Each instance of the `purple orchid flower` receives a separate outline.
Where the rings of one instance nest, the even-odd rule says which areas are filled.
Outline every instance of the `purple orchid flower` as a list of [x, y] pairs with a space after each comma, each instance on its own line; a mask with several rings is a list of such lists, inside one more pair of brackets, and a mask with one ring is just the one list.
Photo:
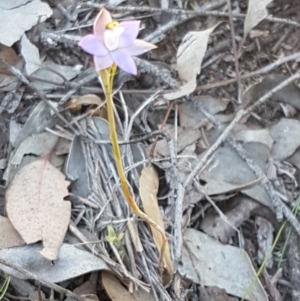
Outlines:
[[140, 21], [126, 21], [118, 23], [117, 21], [113, 21], [109, 12], [103, 8], [96, 17], [93, 28], [93, 33], [85, 36], [79, 41], [79, 46], [88, 53], [94, 56], [94, 62], [97, 70], [102, 70], [111, 67], [114, 63], [121, 69], [131, 74], [136, 75], [137, 71], [136, 65], [132, 57], [138, 55], [142, 54], [158, 47], [148, 42], [136, 38], [138, 35], [140, 25]]

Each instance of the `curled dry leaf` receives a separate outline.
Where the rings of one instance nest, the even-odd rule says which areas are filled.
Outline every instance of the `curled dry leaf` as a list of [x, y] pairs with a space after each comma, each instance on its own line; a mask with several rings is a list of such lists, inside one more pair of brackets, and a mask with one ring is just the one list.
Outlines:
[[[230, 245], [226, 245], [221, 243], [201, 232], [193, 229], [186, 229], [183, 235], [184, 241], [182, 264], [179, 269], [181, 274], [197, 283], [201, 284], [201, 286], [217, 286], [218, 288], [225, 289], [228, 294], [242, 298], [246, 297], [246, 300], [255, 301], [267, 301], [268, 297], [259, 279], [255, 280], [255, 272], [250, 259], [246, 252], [242, 249]], [[245, 296], [247, 290], [252, 282], [254, 282], [250, 292]]]
[[135, 291], [131, 294], [127, 289], [122, 286], [118, 279], [115, 277], [113, 273], [107, 271], [103, 271], [102, 274], [102, 283], [106, 291], [110, 298], [114, 301], [141, 301], [139, 300], [148, 301], [152, 301], [156, 300], [151, 293], [149, 293], [142, 289], [141, 288]]
[[193, 92], [197, 86], [196, 79], [197, 75], [201, 73], [201, 66], [207, 47], [209, 36], [220, 23], [219, 23], [206, 30], [194, 32], [192, 31], [186, 34], [181, 43], [178, 49], [177, 56], [177, 68], [178, 74], [181, 80], [186, 83], [177, 91], [163, 95], [168, 100], [173, 100], [187, 95]]
[[268, 13], [266, 8], [268, 4], [269, 4], [274, 0], [249, 0], [248, 8], [244, 24], [244, 39], [245, 39], [249, 32], [264, 19], [264, 18], [268, 16]]
[[[103, 260], [91, 253], [79, 249], [73, 245], [67, 244], [62, 244], [58, 259], [53, 266], [42, 256], [37, 256], [37, 252], [41, 249], [41, 243], [32, 244], [8, 249], [0, 249], [0, 258], [10, 265], [0, 264], [0, 269], [11, 276], [21, 279], [42, 279], [48, 282], [56, 283], [68, 280], [92, 272], [105, 269], [105, 270], [109, 270], [109, 268]], [[19, 269], [28, 271], [31, 275], [21, 273]], [[19, 271], [13, 268], [11, 267], [17, 267]]]
[[105, 108], [104, 107], [105, 102], [102, 101], [101, 98], [96, 95], [92, 94], [87, 94], [75, 99], [77, 98], [72, 98], [67, 104], [67, 105], [66, 109], [70, 109], [73, 112], [77, 112], [81, 111], [82, 107], [82, 105], [89, 106], [89, 105], [93, 105], [97, 106], [96, 110], [98, 111], [98, 115], [96, 115], [104, 118], [107, 119], [107, 113]]
[[68, 194], [68, 188], [69, 182], [65, 180], [65, 175], [47, 161], [48, 160], [38, 160], [26, 165], [17, 172], [6, 192], [6, 203], [8, 216], [13, 225], [27, 244], [43, 240], [44, 249], [39, 254], [50, 260], [55, 260], [57, 257], [70, 221], [71, 211], [71, 203], [63, 200]]
[[[145, 213], [163, 229], [164, 229], [164, 225], [160, 210], [158, 204], [157, 195], [159, 186], [159, 182], [158, 175], [153, 167], [154, 166], [148, 166], [143, 169], [141, 175], [139, 182], [139, 190], [143, 206]], [[169, 273], [172, 274], [174, 270], [169, 248], [168, 242], [165, 249], [164, 257], [163, 259]], [[160, 233], [152, 227], [150, 225], [153, 237], [158, 250], [161, 250], [162, 242], [162, 237]]]

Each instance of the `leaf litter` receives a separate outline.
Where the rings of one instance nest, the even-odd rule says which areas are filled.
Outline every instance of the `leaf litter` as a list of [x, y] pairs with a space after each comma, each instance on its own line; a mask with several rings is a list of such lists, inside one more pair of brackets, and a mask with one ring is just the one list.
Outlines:
[[[54, 197], [62, 184], [62, 193], [54, 199], [56, 204], [68, 206], [68, 210], [33, 205], [36, 195], [32, 196], [40, 167], [33, 170], [26, 188], [18, 188], [13, 227], [1, 207], [1, 229], [7, 229], [2, 237], [0, 259], [24, 272], [30, 271], [34, 276], [24, 278], [47, 279], [41, 290], [53, 283], [69, 280], [66, 285], [83, 298], [103, 299], [93, 286], [78, 290], [88, 277], [73, 278], [95, 271], [110, 269], [110, 274], [103, 272], [101, 288], [114, 300], [126, 299], [172, 300], [175, 295], [180, 299], [199, 299], [209, 295], [209, 300], [230, 300], [228, 293], [241, 298], [254, 278], [253, 265], [257, 270], [269, 250], [280, 225], [275, 216], [278, 212], [278, 197], [286, 203], [285, 215], [291, 210], [299, 189], [296, 176], [299, 168], [299, 153], [297, 112], [299, 108], [299, 89], [296, 81], [277, 91], [272, 92], [269, 100], [253, 109], [225, 135], [228, 140], [218, 140], [235, 121], [238, 113], [275, 88], [292, 73], [297, 74], [297, 59], [279, 67], [281, 61], [297, 49], [297, 20], [287, 2], [285, 8], [276, 2], [251, 0], [233, 7], [234, 38], [241, 43], [238, 54], [231, 53], [231, 41], [224, 2], [212, 3], [208, 9], [198, 4], [192, 7], [193, 12], [180, 15], [179, 11], [169, 10], [167, 2], [155, 3], [156, 11], [147, 10], [150, 15], [140, 15], [139, 7], [135, 7], [132, 16], [125, 11], [130, 1], [123, 1], [124, 8], [114, 7], [113, 16], [125, 20], [141, 16], [142, 24], [140, 35], [161, 40], [158, 49], [138, 60], [140, 75], [123, 83], [124, 74], [120, 73], [114, 100], [118, 134], [128, 182], [137, 201], [165, 230], [169, 239], [169, 249], [165, 256], [170, 270], [180, 271], [168, 288], [164, 288], [158, 267], [160, 242], [154, 231], [142, 222], [130, 219], [136, 230], [134, 237], [128, 234], [128, 218], [132, 216], [125, 202], [114, 165], [107, 122], [100, 89], [95, 80], [97, 75], [90, 67], [89, 58], [81, 53], [76, 44], [82, 32], [88, 33], [97, 9], [91, 3], [75, 5], [69, 0], [58, 3], [20, 0], [1, 2], [4, 20], [14, 20], [20, 14], [28, 13], [28, 18], [22, 23], [16, 21], [10, 35], [0, 30], [0, 41], [7, 46], [1, 45], [0, 58], [17, 68], [33, 84], [34, 92], [30, 89], [0, 63], [0, 88], [4, 98], [0, 107], [3, 132], [11, 126], [10, 146], [5, 137], [0, 150], [0, 185], [6, 185], [6, 213], [12, 217], [9, 200], [14, 181], [28, 168], [44, 161], [52, 142], [59, 137], [64, 141], [56, 150], [50, 161], [58, 168], [46, 164], [55, 180], [48, 180], [44, 187], [55, 185]], [[56, 258], [54, 267], [38, 253], [43, 248], [40, 243], [24, 244], [25, 229], [38, 233], [32, 240], [43, 240], [44, 248], [50, 244], [51, 258]], [[27, 191], [30, 198], [26, 208], [35, 208], [32, 220], [39, 221], [33, 226], [23, 227], [16, 224], [29, 216], [24, 206], [18, 202]], [[247, 300], [265, 300], [266, 294], [259, 280], [256, 280]], [[245, 90], [241, 107], [235, 101], [236, 87], [231, 80], [240, 80]], [[159, 90], [170, 103], [168, 110], [171, 114], [164, 125], [165, 110], [157, 96], [149, 96]], [[273, 285], [266, 280], [266, 290], [285, 294], [284, 281]], [[144, 151], [155, 145], [153, 137], [159, 127], [163, 133], [158, 140], [153, 153]], [[13, 268], [1, 266], [1, 270], [17, 277], [25, 276]], [[44, 238], [45, 226], [39, 224], [40, 220], [47, 223], [51, 237], [55, 235], [55, 241]], [[239, 59], [241, 79], [236, 78], [232, 59]], [[78, 240], [73, 246], [66, 243], [72, 235], [79, 238], [82, 252], [78, 253]], [[106, 241], [107, 229], [117, 233], [118, 241]], [[272, 263], [274, 256], [267, 263], [268, 273], [273, 277]], [[204, 164], [191, 180], [191, 175], [203, 159]], [[147, 166], [148, 162], [155, 163], [156, 175]], [[250, 253], [252, 263], [242, 250], [238, 246], [246, 249]], [[258, 71], [269, 63], [268, 74]], [[201, 87], [209, 85], [209, 90], [205, 96]], [[35, 16], [26, 10], [35, 5]], [[50, 101], [60, 115], [47, 105], [46, 101]], [[284, 265], [285, 275], [294, 272]], [[60, 222], [64, 222], [63, 231], [58, 234]], [[202, 262], [214, 268], [207, 271]], [[173, 7], [184, 7], [177, 0]], [[0, 205], [4, 203], [4, 196], [0, 195]], [[180, 268], [178, 262], [183, 262], [184, 272]], [[281, 11], [290, 19], [282, 19]], [[199, 249], [194, 250], [200, 236]], [[70, 193], [70, 200], [63, 199]], [[183, 252], [182, 261], [177, 258]], [[49, 194], [42, 200], [49, 200]]]
[[70, 221], [71, 213], [71, 202], [63, 200], [68, 194], [67, 186], [69, 186], [69, 182], [65, 180], [65, 176], [45, 159], [40, 159], [24, 166], [17, 172], [9, 186], [6, 193], [6, 207], [8, 216], [14, 227], [19, 233], [27, 244], [32, 244], [42, 239], [44, 248], [38, 253], [50, 260], [55, 260], [58, 256], [60, 247], [63, 242]]

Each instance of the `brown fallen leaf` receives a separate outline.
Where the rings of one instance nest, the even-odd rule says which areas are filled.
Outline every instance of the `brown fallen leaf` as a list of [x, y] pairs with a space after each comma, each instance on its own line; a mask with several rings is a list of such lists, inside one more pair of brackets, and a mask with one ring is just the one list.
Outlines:
[[[0, 59], [7, 63], [8, 64], [13, 66], [17, 63], [19, 59], [17, 54], [16, 53], [13, 48], [9, 47], [6, 46], [0, 43]], [[0, 62], [0, 73], [3, 74], [7, 74], [11, 75], [11, 74], [7, 69], [7, 68], [4, 63]]]
[[90, 109], [90, 111], [95, 111], [94, 116], [97, 111], [98, 116], [102, 117], [106, 119], [107, 119], [107, 112], [105, 106], [104, 108], [105, 102], [100, 99], [101, 98], [96, 95], [92, 94], [87, 94], [77, 98], [73, 98], [68, 102], [66, 108], [64, 109], [70, 109], [73, 113], [79, 112], [82, 110], [82, 106], [85, 106], [94, 105], [98, 107], [95, 109]]
[[8, 216], [13, 225], [27, 244], [33, 243], [43, 239], [44, 249], [39, 253], [49, 260], [55, 260], [57, 257], [70, 221], [71, 213], [71, 203], [68, 201], [64, 201], [64, 197], [68, 195], [68, 188], [69, 182], [65, 180], [65, 176], [57, 169], [46, 160], [41, 159], [26, 165], [17, 172], [6, 192], [6, 203]]
[[15, 247], [24, 245], [26, 243], [25, 242], [20, 235], [15, 229], [9, 219], [5, 217], [1, 216], [0, 217], [0, 230], [1, 228], [0, 237], [0, 249], [5, 248]]
[[113, 273], [107, 271], [103, 271], [102, 274], [102, 283], [106, 291], [110, 298], [114, 301], [154, 301], [155, 299], [151, 293], [149, 293], [142, 289], [135, 291], [131, 294], [124, 286], [122, 286], [118, 279], [115, 277]]
[[[155, 170], [153, 166], [146, 166], [142, 171], [141, 176], [139, 182], [139, 190], [144, 210], [145, 213], [163, 229], [164, 229], [164, 225], [160, 210], [158, 204], [157, 195], [159, 186], [159, 182], [158, 175]], [[174, 270], [173, 263], [171, 257], [169, 248], [169, 244], [167, 242], [164, 254], [163, 259], [169, 274], [172, 274]], [[152, 227], [150, 225], [154, 241], [159, 251], [161, 250], [162, 242], [162, 237], [160, 233]]]

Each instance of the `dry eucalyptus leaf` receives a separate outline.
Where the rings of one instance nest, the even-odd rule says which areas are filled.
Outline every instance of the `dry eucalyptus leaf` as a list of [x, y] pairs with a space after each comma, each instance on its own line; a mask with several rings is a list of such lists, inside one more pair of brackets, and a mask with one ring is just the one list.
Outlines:
[[25, 244], [25, 242], [20, 235], [13, 226], [9, 219], [5, 217], [1, 216], [0, 217], [0, 230], [1, 228], [0, 237], [0, 249], [5, 248], [10, 248], [12, 247], [21, 246]]
[[[96, 95], [92, 94], [87, 94], [75, 99], [77, 98], [72, 98], [67, 104], [67, 105], [66, 109], [70, 109], [73, 112], [77, 112], [81, 111], [82, 107], [82, 105], [87, 106], [94, 106], [89, 111], [93, 116], [98, 115], [96, 116], [102, 117], [107, 120], [107, 112], [105, 106], [104, 108], [105, 102], [101, 100], [101, 98]], [[94, 107], [98, 109], [94, 111]]]
[[8, 217], [17, 231], [18, 231], [26, 243], [28, 244], [43, 240], [44, 249], [39, 254], [50, 260], [55, 260], [57, 257], [70, 221], [71, 211], [71, 203], [63, 200], [68, 194], [68, 188], [69, 182], [65, 180], [65, 176], [57, 169], [46, 160], [41, 159], [33, 162], [22, 167], [16, 174], [9, 186], [6, 193], [6, 201]]
[[190, 94], [193, 93], [197, 86], [196, 79], [194, 80], [192, 80], [186, 83], [179, 88], [179, 90], [177, 90], [174, 92], [169, 93], [164, 95], [163, 97], [168, 100], [172, 100], [180, 98]]
[[48, 4], [39, 0], [19, 0], [21, 1], [2, 0], [0, 4], [0, 42], [7, 46], [11, 46], [20, 39], [24, 32], [30, 29], [39, 22], [43, 22], [52, 15], [52, 11]]
[[220, 23], [219, 23], [204, 31], [192, 31], [186, 34], [181, 43], [178, 49], [177, 56], [177, 70], [180, 78], [185, 84], [177, 91], [163, 95], [168, 100], [173, 100], [187, 95], [191, 93], [195, 90], [196, 86], [196, 79], [197, 75], [201, 73], [201, 66], [207, 47], [209, 36]]
[[[146, 166], [142, 171], [141, 176], [139, 180], [139, 190], [144, 210], [145, 213], [163, 229], [164, 229], [164, 225], [161, 213], [158, 204], [157, 195], [159, 186], [159, 182], [158, 175], [153, 166]], [[169, 244], [167, 243], [165, 250], [163, 259], [169, 273], [172, 274], [174, 270], [169, 248]], [[159, 251], [160, 251], [162, 246], [162, 237], [160, 233], [151, 226], [150, 225], [154, 241]]]
[[267, 301], [268, 297], [259, 279], [252, 281], [255, 277], [255, 271], [247, 254], [244, 250], [233, 246], [223, 244], [203, 233], [193, 229], [186, 229], [183, 235], [184, 241], [182, 264], [180, 267], [180, 273], [186, 277], [203, 286], [215, 286], [225, 290], [229, 294], [242, 298], [250, 285], [253, 281], [253, 286], [245, 299], [252, 301]]
[[101, 99], [101, 98], [96, 95], [92, 94], [87, 94], [82, 96], [77, 99], [71, 99], [69, 103], [68, 101], [68, 108], [72, 108], [81, 105], [92, 105], [103, 106], [104, 104], [104, 103]]
[[250, 189], [257, 186], [261, 184], [261, 177], [260, 179], [256, 179], [250, 182], [243, 184], [230, 183], [224, 180], [218, 179], [216, 179], [216, 178], [205, 171], [203, 171], [203, 175], [201, 176], [201, 180], [206, 182], [208, 184], [204, 184], [203, 191], [208, 195], [216, 195], [229, 193], [233, 193]]
[[244, 143], [255, 142], [261, 143], [266, 145], [271, 149], [274, 142], [274, 141], [270, 133], [269, 129], [265, 128], [266, 129], [244, 129], [234, 133], [234, 137], [236, 140], [244, 142]]
[[300, 146], [293, 154], [292, 156], [291, 156], [287, 159], [286, 160], [293, 165], [299, 169], [300, 169]]
[[206, 30], [197, 32], [190, 32], [185, 35], [181, 44], [178, 49], [177, 58], [177, 68], [180, 79], [186, 82], [188, 82], [195, 79], [198, 74], [200, 74], [202, 61], [206, 51], [209, 37], [210, 35], [219, 24], [219, 23]]
[[48, 132], [41, 132], [43, 133], [39, 133], [32, 135], [31, 135], [24, 140], [18, 148], [14, 151], [14, 155], [11, 160], [10, 163], [14, 165], [18, 165], [21, 163], [23, 156], [27, 154], [31, 154], [39, 156], [44, 156], [51, 151], [51, 150], [57, 141], [58, 137]]
[[[208, 194], [217, 194], [225, 188], [232, 192], [234, 187], [249, 185], [254, 184], [257, 179], [247, 164], [231, 147], [227, 142], [222, 147], [218, 148], [214, 155], [213, 162], [198, 176], [206, 183], [203, 188]], [[244, 146], [250, 158], [264, 171], [266, 171], [267, 164], [270, 154], [270, 149], [265, 144], [253, 142], [245, 143]], [[273, 210], [275, 210], [270, 198], [261, 184], [257, 183], [258, 184], [247, 189], [242, 188], [242, 193], [247, 195]], [[207, 138], [209, 139], [209, 143], [213, 143], [214, 139], [212, 140], [208, 132]], [[225, 184], [231, 184], [226, 188]], [[217, 183], [217, 182], [220, 182], [220, 188]], [[209, 131], [213, 133], [213, 130]]]
[[[191, 145], [195, 145], [202, 135], [201, 136], [201, 131], [198, 129], [185, 129], [179, 126], [177, 128], [177, 137], [175, 137], [175, 129], [174, 125], [170, 124], [166, 124], [163, 129], [166, 133], [168, 133], [171, 138], [172, 139], [176, 139], [177, 143], [177, 145], [176, 149], [177, 153], [180, 153], [189, 146]], [[170, 156], [168, 144], [166, 140], [162, 139], [157, 142], [155, 150], [155, 156], [164, 157], [166, 157], [165, 158]]]
[[33, 44], [31, 42], [27, 37], [25, 33], [24, 33], [21, 40], [21, 53], [26, 63], [25, 68], [26, 66], [26, 69], [27, 75], [31, 75], [33, 73], [41, 67], [41, 62], [38, 48]]
[[229, 101], [225, 100], [221, 98], [216, 98], [209, 95], [200, 95], [202, 96], [193, 97], [192, 101], [185, 102], [179, 106], [179, 110], [180, 126], [187, 128], [199, 128], [208, 124], [207, 118], [203, 115], [199, 106], [199, 103], [220, 122], [218, 113], [225, 111], [229, 102]]
[[[261, 82], [249, 87], [244, 93], [243, 98], [243, 105], [246, 107], [254, 103], [258, 99], [281, 83], [289, 77], [283, 74], [268, 74]], [[300, 110], [300, 90], [298, 86], [292, 83], [287, 86], [272, 94], [271, 99], [275, 101], [283, 103], [288, 104], [299, 110]]]
[[248, 8], [244, 24], [244, 37], [246, 37], [251, 30], [257, 25], [266, 17], [268, 16], [268, 12], [266, 8], [268, 4], [269, 4], [274, 0], [249, 0]]
[[20, 279], [19, 279], [15, 277], [11, 277], [10, 284], [17, 292], [19, 296], [22, 296], [29, 299], [30, 301], [34, 301], [39, 300], [39, 293], [40, 293], [41, 298], [42, 296], [42, 300], [45, 300], [45, 295], [41, 289], [40, 292], [37, 291], [37, 287], [31, 284], [27, 281]]
[[46, 81], [50, 81], [59, 84], [59, 85], [64, 84], [65, 80], [64, 79], [70, 80], [74, 78], [80, 74], [82, 69], [82, 65], [68, 66], [60, 65], [55, 63], [51, 61], [45, 61], [41, 67], [41, 68], [35, 71], [32, 75], [36, 78], [41, 80], [35, 80], [32, 82], [35, 87], [40, 90], [50, 90], [57, 86], [56, 85]]
[[87, 163], [84, 157], [83, 143], [81, 138], [78, 136], [74, 136], [71, 146], [70, 150], [65, 167], [65, 173], [68, 179], [72, 181], [71, 185], [70, 190], [73, 194], [86, 198], [90, 195], [91, 192], [89, 176], [88, 175], [88, 168]]
[[278, 123], [274, 125], [270, 128], [270, 132], [275, 142], [272, 148], [271, 153], [272, 158], [276, 160], [284, 160], [292, 155], [297, 149], [300, 145], [300, 134], [299, 136], [300, 128], [300, 122], [295, 119], [290, 119], [282, 118]]
[[[109, 268], [103, 260], [96, 256], [86, 251], [81, 250], [72, 245], [66, 244], [62, 244], [58, 259], [55, 264], [51, 264], [48, 260], [41, 256], [37, 256], [37, 252], [41, 249], [42, 245], [38, 243], [14, 248], [0, 250], [0, 258], [14, 266], [21, 268], [35, 275], [37, 279], [41, 278], [48, 282], [57, 283], [95, 271], [104, 270], [109, 270]], [[0, 264], [0, 269], [8, 274], [21, 279], [29, 279], [31, 278], [15, 270], [4, 265]]]
[[259, 203], [246, 196], [239, 195], [234, 198], [230, 200], [230, 208], [224, 212], [223, 212], [227, 219], [227, 221], [224, 220], [224, 217], [220, 216], [216, 211], [206, 214], [204, 218], [201, 223], [200, 227], [204, 232], [210, 236], [215, 238], [223, 243], [228, 243], [232, 236], [236, 233], [236, 229], [233, 227], [237, 228], [245, 221], [249, 219], [252, 211], [258, 208], [263, 207]]
[[140, 300], [147, 301], [155, 301], [155, 299], [152, 294], [147, 292], [139, 287], [139, 291], [135, 291], [131, 294], [125, 287], [120, 284], [119, 280], [115, 277], [113, 273], [105, 271], [103, 271], [102, 274], [102, 283], [107, 293], [112, 300], [113, 301], [142, 301]]
[[[57, 117], [54, 113], [44, 101], [41, 101], [34, 109], [30, 115], [22, 129], [19, 132], [12, 145], [16, 148], [21, 144], [23, 140], [27, 138], [28, 136], [33, 134], [42, 132], [47, 127], [51, 128], [55, 125], [57, 121]], [[52, 103], [53, 105], [57, 105], [58, 104]]]

